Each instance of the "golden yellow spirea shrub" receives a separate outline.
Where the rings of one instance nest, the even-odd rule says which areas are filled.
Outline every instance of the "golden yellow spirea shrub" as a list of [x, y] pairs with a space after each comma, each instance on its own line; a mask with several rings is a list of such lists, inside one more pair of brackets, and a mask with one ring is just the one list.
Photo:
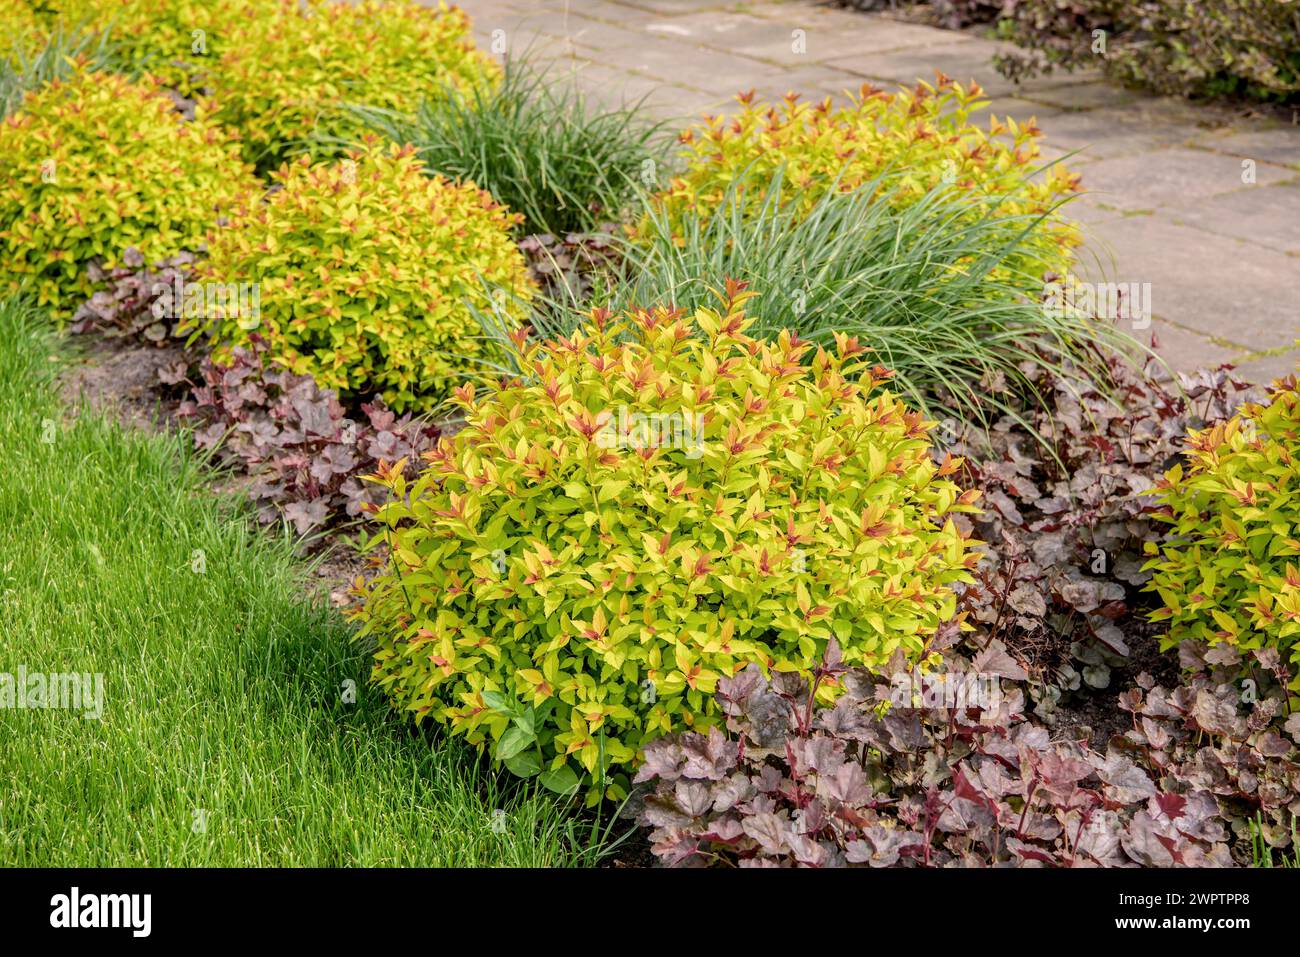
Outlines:
[[1225, 643], [1244, 651], [1270, 648], [1291, 671], [1290, 691], [1300, 693], [1300, 384], [1291, 376], [1273, 383], [1268, 403], [1247, 403], [1232, 420], [1189, 434], [1185, 462], [1172, 468], [1156, 486], [1164, 520], [1170, 524], [1170, 538], [1162, 547], [1148, 542], [1146, 551], [1153, 556], [1145, 568], [1154, 572], [1147, 589], [1158, 593], [1164, 606], [1151, 617], [1170, 626], [1161, 648], [1167, 650], [1188, 639], [1212, 646]]
[[447, 86], [464, 89], [479, 83], [495, 84], [500, 78], [500, 65], [474, 47], [469, 17], [460, 9], [441, 4], [436, 10], [409, 0], [365, 0], [355, 3], [285, 0], [274, 15], [251, 18], [235, 29], [216, 70], [214, 84], [221, 118], [240, 129], [250, 157], [264, 168], [304, 149], [318, 156], [339, 151], [335, 148], [306, 142], [312, 134], [358, 139], [361, 127], [339, 107], [346, 102], [412, 112], [423, 99], [441, 95]]
[[521, 331], [512, 338], [527, 379], [505, 382], [480, 397], [470, 385], [457, 391], [467, 426], [428, 455], [428, 468], [412, 485], [397, 465], [376, 477], [393, 495], [379, 510], [376, 542], [390, 547], [391, 565], [368, 584], [359, 581], [355, 617], [377, 644], [373, 677], [402, 710], [443, 723], [517, 772], [563, 793], [585, 781], [617, 799], [643, 744], [659, 734], [717, 724], [716, 682], [755, 662], [765, 670], [810, 672], [834, 637], [846, 662], [878, 667], [898, 651], [920, 660], [938, 626], [956, 611], [950, 584], [967, 580], [976, 555], [953, 520], [954, 512], [973, 511], [978, 492], [962, 492], [949, 478], [960, 461], [932, 462], [926, 421], [881, 386], [885, 371], [866, 367], [858, 340], [839, 336], [833, 354], [783, 332], [772, 342], [750, 338], [745, 293], [731, 283], [718, 310], [637, 312], [618, 323], [599, 310], [572, 338], [540, 344]]
[[66, 319], [93, 289], [85, 268], [94, 257], [110, 268], [120, 265], [122, 252], [135, 246], [147, 262], [156, 262], [185, 249], [197, 249], [210, 227], [256, 183], [235, 139], [199, 110], [192, 121], [186, 121], [167, 94], [148, 77], [136, 83], [114, 74], [79, 68], [67, 77], [26, 94], [21, 109], [0, 123], [0, 287], [6, 292], [26, 287], [60, 319]]
[[56, 0], [50, 5], [66, 29], [87, 28], [98, 30], [108, 29], [117, 54], [133, 69], [150, 72], [163, 84], [187, 95], [200, 91], [208, 79], [208, 72], [225, 48], [231, 27], [249, 20], [269, 16], [279, 9], [279, 0]]
[[[280, 188], [253, 198], [211, 235], [205, 277], [221, 284], [257, 284], [260, 315], [209, 315], [194, 325], [212, 335], [218, 358], [256, 333], [266, 339], [271, 356], [296, 373], [313, 375], [321, 385], [351, 396], [379, 394], [392, 409], [430, 409], [493, 352], [470, 306], [486, 312], [531, 298], [535, 288], [509, 231], [520, 220], [475, 186], [427, 175], [411, 147], [380, 146], [373, 139], [368, 149], [354, 151], [341, 161], [311, 164], [306, 155], [276, 171], [273, 178]], [[493, 302], [496, 288], [506, 292]]]
[[31, 5], [24, 0], [0, 0], [0, 64], [29, 56], [44, 44], [48, 32]]
[[[1000, 216], [1043, 213], [1078, 188], [1078, 177], [1057, 163], [1032, 182], [1029, 175], [1041, 164], [1037, 125], [990, 117], [987, 132], [971, 122], [971, 114], [988, 105], [978, 84], [961, 85], [940, 74], [936, 84], [919, 83], [914, 89], [888, 93], [866, 84], [845, 106], [834, 107], [830, 98], [811, 104], [791, 94], [775, 106], [754, 100], [752, 93], [739, 96], [740, 112], [709, 117], [682, 133], [684, 170], [659, 197], [672, 222], [696, 211], [706, 217], [722, 205], [729, 189], [748, 172], [746, 200], [761, 201], [773, 175], [784, 166], [783, 196], [809, 210], [833, 185], [842, 191], [853, 190], [890, 170], [899, 176], [888, 184], [896, 203], [905, 203], [944, 183], [1007, 200], [996, 209]], [[1026, 248], [1035, 270], [1066, 274], [1080, 235], [1063, 217], [1053, 215], [1049, 227], [1031, 238]]]

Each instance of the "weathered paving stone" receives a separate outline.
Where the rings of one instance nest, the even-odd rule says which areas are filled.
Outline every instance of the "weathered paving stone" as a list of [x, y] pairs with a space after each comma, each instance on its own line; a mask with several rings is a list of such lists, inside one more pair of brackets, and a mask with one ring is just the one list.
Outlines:
[[1084, 151], [1055, 144], [1051, 138], [1051, 131], [1054, 120], [1050, 118], [1039, 125], [1044, 131], [1045, 135], [1038, 140], [1039, 149], [1044, 161], [1056, 160], [1065, 163], [1073, 170], [1080, 171], [1095, 162], [1099, 161], [1099, 156], [1089, 155]]
[[[569, 71], [589, 94], [614, 104], [644, 100], [652, 112], [683, 125], [700, 114], [732, 109], [734, 93], [752, 88], [771, 101], [793, 90], [812, 100], [856, 90], [864, 80], [886, 88], [932, 80], [937, 69], [961, 82], [976, 78], [991, 99], [989, 112], [1022, 122], [1034, 115], [1046, 135], [1039, 141], [1044, 161], [1063, 157], [1090, 191], [1066, 207], [1089, 236], [1080, 272], [1094, 279], [1151, 282], [1155, 319], [1138, 337], [1157, 331], [1163, 356], [1179, 370], [1234, 360], [1251, 380], [1262, 381], [1294, 369], [1300, 332], [1300, 184], [1300, 129], [1241, 115], [1239, 110], [1148, 96], [1111, 85], [1094, 68], [1036, 78], [1019, 85], [998, 76], [991, 61], [1000, 44], [980, 37], [794, 0], [460, 0], [474, 19], [476, 36], [486, 49], [499, 29], [513, 55], [525, 50], [550, 71]], [[1241, 159], [1256, 160], [1256, 184], [1241, 183]], [[804, 53], [791, 48], [795, 29], [804, 30]]]
[[646, 26], [667, 22], [659, 18], [649, 18], [634, 22], [610, 21], [588, 17], [579, 16], [569, 18], [570, 33], [575, 40], [592, 49], [604, 52], [622, 51], [639, 45], [663, 47], [675, 51], [692, 49], [696, 44], [678, 37], [646, 32]]
[[601, 25], [574, 33], [572, 40], [585, 57], [612, 67], [635, 72], [671, 83], [716, 93], [721, 96], [752, 87], [773, 75], [771, 66], [754, 59], [737, 56], [702, 46], [694, 38], [674, 37], [659, 37], [636, 31]]
[[[1300, 257], [1300, 184], [1295, 180], [1276, 186], [1265, 185], [1262, 176], [1258, 185], [1243, 187], [1230, 193], [1199, 202], [1191, 202], [1171, 207], [1169, 214], [1173, 221], [1194, 226], [1208, 232], [1234, 237], [1277, 251]], [[1300, 286], [1293, 290], [1294, 298], [1300, 303]], [[1265, 167], [1259, 166], [1257, 172], [1262, 173]]]
[[1258, 358], [1238, 359], [1234, 361], [1239, 375], [1248, 382], [1265, 383], [1297, 373], [1300, 356], [1300, 349], [1293, 348], [1277, 354], [1272, 354]]
[[1200, 139], [1196, 145], [1203, 148], [1226, 153], [1242, 158], [1254, 159], [1258, 162], [1284, 166], [1300, 171], [1300, 127], [1290, 127], [1247, 129], [1238, 127]]
[[1202, 367], [1214, 367], [1232, 360], [1242, 354], [1241, 350], [1233, 349], [1217, 343], [1209, 338], [1155, 318], [1146, 330], [1125, 330], [1141, 343], [1149, 347], [1174, 371], [1187, 371]]
[[702, 9], [711, 9], [724, 10], [737, 4], [725, 2], [711, 2], [711, 0], [617, 0], [618, 4], [638, 10], [669, 16], [698, 12]]
[[1135, 154], [1165, 147], [1186, 144], [1200, 136], [1203, 132], [1194, 125], [1171, 121], [1167, 116], [1143, 114], [1138, 107], [1121, 107], [1057, 114], [1045, 128], [1054, 146], [1080, 151], [1089, 158], [1102, 159]]
[[[1176, 204], [1186, 204], [1222, 194], [1232, 194], [1252, 188], [1243, 184], [1241, 164], [1233, 157], [1179, 147], [1101, 160], [1088, 165], [1084, 177], [1084, 186], [1099, 201], [1123, 210], [1151, 209]], [[1272, 167], [1259, 167], [1256, 171], [1257, 183], [1263, 186], [1289, 178], [1287, 171]]]
[[820, 63], [834, 59], [916, 47], [933, 41], [933, 31], [929, 28], [890, 21], [875, 21], [869, 29], [845, 31], [841, 18], [829, 21], [810, 12], [807, 8], [792, 9], [791, 13], [767, 18], [759, 18], [743, 14], [698, 14], [672, 21], [664, 27], [687, 25], [703, 42], [738, 54], [756, 57], [786, 67], [798, 68], [809, 62]]
[[[1046, 90], [1101, 82], [1105, 81], [1105, 77], [1099, 68], [1089, 67], [1078, 67], [1073, 70], [1055, 70], [1021, 82], [1021, 89], [1037, 89]], [[998, 49], [1012, 52], [1016, 49], [1014, 45], [1005, 43], [998, 43]], [[1124, 92], [1121, 88], [1111, 85], [1118, 95]]]
[[[621, 35], [623, 31], [661, 39], [706, 46], [727, 53], [770, 61], [766, 69], [775, 76], [781, 72], [776, 66], [798, 69], [872, 46], [855, 33], [845, 36], [843, 32], [807, 16], [792, 16], [784, 20], [760, 18], [743, 13], [716, 10], [674, 17], [651, 18], [638, 22], [610, 21], [619, 31], [610, 34], [616, 46], [622, 46], [631, 41]], [[871, 34], [871, 40], [884, 49], [918, 42], [894, 28], [919, 29], [891, 23], [888, 29]], [[805, 13], [807, 8], [799, 7], [799, 13]]]
[[1085, 231], [1093, 230], [1101, 224], [1129, 216], [1142, 215], [1153, 215], [1155, 211], [1127, 212], [1097, 199], [1093, 194], [1083, 192], [1070, 199], [1064, 209], [1064, 215], [1084, 227]]
[[725, 48], [735, 45], [735, 39], [751, 31], [764, 28], [771, 29], [770, 23], [747, 15], [728, 12], [708, 12], [671, 18], [654, 19], [642, 25], [641, 29], [656, 36], [677, 37], [694, 41], [699, 44]]
[[1236, 240], [1177, 225], [1153, 216], [1125, 217], [1093, 228], [1078, 271], [1090, 281], [1150, 282], [1153, 316], [1227, 343], [1243, 352], [1257, 353], [1291, 345], [1300, 332], [1300, 303], [1295, 292], [1300, 286], [1300, 259]]
[[648, 25], [671, 22], [674, 18], [649, 11], [630, 7], [612, 0], [604, 0], [604, 2], [592, 3], [583, 2], [574, 3], [562, 12], [573, 21], [586, 21], [612, 28], [609, 35], [616, 37], [621, 30], [636, 31]]
[[1071, 82], [1063, 85], [1050, 86], [1034, 83], [1022, 83], [1017, 92], [1018, 97], [1064, 111], [1075, 111], [1120, 106], [1135, 101], [1137, 96], [1103, 81], [1095, 81], [1084, 83]]
[[677, 126], [683, 126], [704, 112], [718, 112], [726, 102], [716, 95], [663, 83], [659, 80], [628, 73], [597, 63], [575, 60], [564, 65], [564, 71], [582, 91], [608, 107], [625, 107], [641, 103], [657, 117], [672, 121]]
[[828, 61], [829, 65], [861, 74], [866, 77], [909, 85], [921, 80], [932, 82], [938, 69], [953, 79], [965, 83], [974, 78], [989, 96], [1009, 96], [1015, 93], [1016, 85], [998, 74], [990, 63], [994, 45], [968, 39], [934, 46], [916, 47], [882, 53], [861, 53]]
[[[665, 16], [650, 10], [631, 6], [618, 0], [494, 0], [498, 3], [506, 2], [516, 9], [531, 13], [543, 12], [619, 23], [640, 22], [652, 22]], [[473, 4], [469, 4], [468, 8], [472, 12]], [[463, 8], [468, 4], [461, 2]]]
[[568, 51], [567, 34], [562, 18], [548, 15], [534, 14], [525, 15], [514, 11], [500, 10], [473, 16], [473, 30], [475, 41], [481, 49], [499, 54], [508, 52], [513, 56], [528, 54], [531, 59], [544, 61]]
[[1000, 118], [1009, 116], [1022, 124], [1031, 119], [1036, 119], [1040, 128], [1045, 128], [1043, 121], [1058, 114], [1060, 110], [1056, 108], [1015, 97], [1005, 96], [991, 99], [987, 112]]
[[[516, 0], [477, 0], [470, 4], [460, 4], [477, 24], [478, 19], [498, 17], [506, 15], [519, 16]], [[426, 6], [437, 6], [436, 2], [430, 2], [430, 0], [419, 0]], [[539, 5], [533, 9], [541, 8]]]

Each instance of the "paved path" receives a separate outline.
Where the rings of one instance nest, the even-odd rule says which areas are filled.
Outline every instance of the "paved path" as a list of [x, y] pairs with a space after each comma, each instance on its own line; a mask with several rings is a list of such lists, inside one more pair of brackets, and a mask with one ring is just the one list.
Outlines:
[[[999, 44], [976, 36], [794, 0], [745, 3], [714, 0], [459, 0], [475, 20], [475, 32], [485, 49], [524, 51], [573, 72], [578, 83], [593, 93], [616, 100], [648, 96], [647, 105], [664, 116], [689, 118], [702, 112], [726, 109], [733, 93], [751, 88], [772, 99], [792, 89], [818, 98], [854, 90], [865, 81], [888, 87], [933, 78], [936, 67], [959, 81], [975, 78], [989, 91], [992, 112], [1039, 120], [1047, 156], [1079, 151], [1068, 163], [1082, 174], [1087, 194], [1070, 206], [1089, 234], [1088, 278], [1151, 283], [1153, 330], [1169, 363], [1182, 370], [1234, 360], [1253, 381], [1293, 371], [1300, 352], [1300, 127], [1242, 115], [1237, 111], [1132, 93], [1106, 83], [1095, 74], [1057, 74], [1017, 86], [999, 76], [989, 63]], [[1255, 183], [1243, 183], [1243, 160], [1253, 161]], [[804, 30], [804, 53], [793, 52], [794, 30]]]

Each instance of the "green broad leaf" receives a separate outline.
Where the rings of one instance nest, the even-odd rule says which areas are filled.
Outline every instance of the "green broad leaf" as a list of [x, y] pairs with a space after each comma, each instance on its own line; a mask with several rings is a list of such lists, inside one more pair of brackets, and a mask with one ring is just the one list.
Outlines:
[[535, 712], [533, 708], [529, 708], [513, 715], [513, 720], [517, 728], [521, 731], [535, 739], [536, 735], [535, 718]]
[[493, 691], [484, 691], [481, 696], [486, 706], [494, 711], [512, 716], [515, 712], [501, 693]]
[[539, 782], [550, 791], [565, 796], [575, 794], [579, 786], [579, 779], [575, 772], [567, 765], [543, 773], [539, 778]]
[[536, 723], [543, 723], [549, 718], [555, 707], [556, 699], [552, 697], [545, 700], [535, 709], [535, 719]]
[[535, 776], [542, 770], [536, 751], [525, 751], [507, 760], [503, 760], [504, 766], [512, 773], [521, 778], [530, 778]]
[[616, 499], [628, 486], [628, 481], [624, 480], [611, 480], [603, 483], [600, 489], [599, 497], [599, 501], [604, 502], [610, 501]]
[[496, 758], [509, 764], [510, 760], [519, 755], [534, 744], [536, 737], [534, 733], [525, 731], [517, 726], [510, 726], [496, 744]]

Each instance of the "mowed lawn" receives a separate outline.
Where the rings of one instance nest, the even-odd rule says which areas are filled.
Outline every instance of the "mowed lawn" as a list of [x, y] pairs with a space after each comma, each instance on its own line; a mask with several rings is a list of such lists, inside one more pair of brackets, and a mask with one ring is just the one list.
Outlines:
[[[290, 546], [253, 531], [235, 506], [205, 488], [201, 468], [181, 439], [130, 433], [97, 415], [70, 416], [60, 407], [54, 383], [59, 351], [43, 317], [9, 303], [0, 308], [0, 674], [102, 673], [104, 713], [95, 721], [74, 710], [0, 709], [0, 866], [570, 865], [591, 862], [579, 839], [586, 833], [554, 798], [510, 787], [482, 770], [473, 754], [439, 736], [412, 731], [366, 684], [367, 663], [336, 612], [304, 602]], [[344, 702], [347, 681], [355, 681], [356, 703]]]

